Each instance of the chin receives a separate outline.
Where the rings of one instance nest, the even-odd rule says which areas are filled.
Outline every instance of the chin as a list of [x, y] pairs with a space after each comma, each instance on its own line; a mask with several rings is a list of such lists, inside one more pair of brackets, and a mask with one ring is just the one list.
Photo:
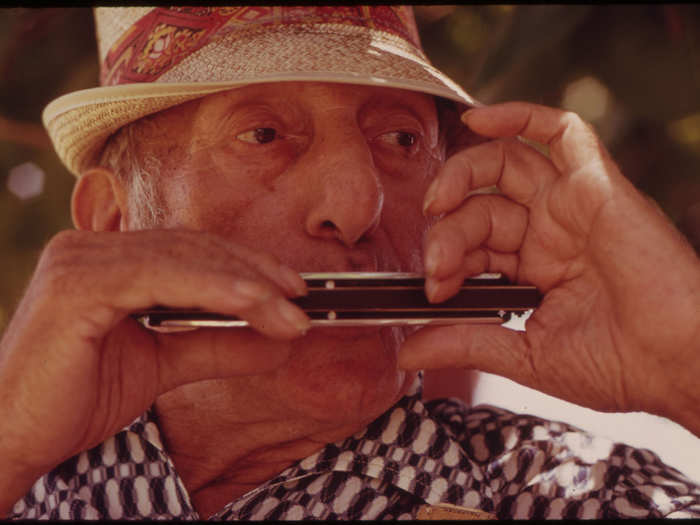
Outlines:
[[407, 387], [407, 374], [397, 368], [398, 351], [403, 339], [403, 332], [397, 328], [365, 328], [314, 328], [294, 345], [288, 366], [279, 372], [278, 382], [280, 393], [287, 401], [291, 410], [320, 422], [335, 424], [364, 424], [374, 419], [395, 403], [403, 394]]

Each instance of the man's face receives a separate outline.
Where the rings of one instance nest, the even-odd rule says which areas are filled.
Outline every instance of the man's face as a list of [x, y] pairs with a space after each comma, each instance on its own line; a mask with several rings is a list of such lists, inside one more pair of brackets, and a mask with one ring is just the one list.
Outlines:
[[[427, 95], [402, 90], [326, 83], [274, 83], [246, 87], [210, 96], [182, 108], [183, 114], [166, 115], [159, 128], [167, 131], [149, 143], [144, 153], [157, 156], [162, 166], [157, 181], [167, 214], [163, 227], [195, 229], [216, 233], [235, 243], [272, 254], [297, 271], [422, 271], [421, 244], [428, 225], [421, 212], [423, 195], [444, 158], [438, 138], [438, 121], [434, 101]], [[396, 400], [407, 378], [396, 367], [396, 356], [403, 332], [396, 328], [313, 329], [305, 337], [292, 341], [292, 353], [288, 365], [270, 375], [220, 382], [217, 391], [228, 390], [239, 399], [246, 389], [267, 400], [286, 398], [282, 403], [323, 421], [341, 417], [375, 416]], [[205, 388], [204, 383], [186, 388]]]

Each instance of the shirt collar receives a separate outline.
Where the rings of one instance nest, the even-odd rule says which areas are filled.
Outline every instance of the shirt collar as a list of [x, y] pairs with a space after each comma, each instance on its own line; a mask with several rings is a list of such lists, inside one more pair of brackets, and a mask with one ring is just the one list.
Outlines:
[[[429, 504], [436, 504], [443, 500], [446, 493], [455, 482], [464, 483], [464, 479], [455, 479], [457, 473], [471, 470], [467, 464], [455, 469], [458, 464], [468, 462], [458, 443], [450, 437], [445, 429], [430, 418], [428, 411], [422, 401], [422, 373], [419, 373], [403, 398], [395, 405], [359, 432], [343, 440], [329, 444], [317, 452], [296, 463], [265, 483], [226, 505], [220, 513], [229, 512], [262, 492], [269, 491], [278, 486], [310, 476], [331, 471], [352, 473], [391, 484], [414, 495]], [[175, 468], [163, 445], [154, 412], [149, 410], [123, 429], [139, 436], [154, 449], [176, 474]], [[177, 484], [186, 492], [178, 475]], [[186, 503], [191, 507], [188, 497]]]
[[[327, 445], [322, 449], [283, 471], [277, 476], [225, 506], [221, 513], [240, 507], [262, 492], [270, 491], [275, 487], [310, 476], [330, 471], [351, 473], [391, 484], [415, 496], [432, 505], [441, 502], [451, 486], [466, 481], [465, 471], [471, 470], [468, 460], [458, 443], [450, 437], [445, 429], [431, 418], [422, 400], [422, 374], [418, 375], [405, 396], [395, 405], [361, 431], [343, 440]], [[458, 465], [462, 468], [453, 468]]]

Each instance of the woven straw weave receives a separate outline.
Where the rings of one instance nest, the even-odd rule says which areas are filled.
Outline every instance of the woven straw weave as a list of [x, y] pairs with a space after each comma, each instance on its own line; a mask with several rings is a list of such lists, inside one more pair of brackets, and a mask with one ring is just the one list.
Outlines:
[[[256, 83], [295, 81], [335, 82], [406, 89], [443, 97], [470, 105], [476, 102], [448, 77], [429, 64], [420, 48], [410, 12], [400, 8], [345, 8], [337, 13], [331, 8], [275, 8], [256, 8], [264, 14], [266, 9], [278, 20], [290, 19], [293, 23], [268, 23], [271, 15], [249, 25], [229, 16], [237, 9], [201, 14], [146, 8], [110, 8], [97, 17], [99, 50], [103, 63], [103, 80], [113, 85], [70, 93], [54, 101], [44, 110], [43, 119], [58, 155], [71, 172], [78, 175], [96, 163], [108, 137], [123, 126], [145, 116], [212, 93]], [[308, 20], [333, 20], [338, 23], [303, 23], [308, 10]], [[357, 12], [367, 16], [374, 12], [378, 19], [362, 18]], [[138, 83], [127, 83], [133, 78], [145, 79]]]

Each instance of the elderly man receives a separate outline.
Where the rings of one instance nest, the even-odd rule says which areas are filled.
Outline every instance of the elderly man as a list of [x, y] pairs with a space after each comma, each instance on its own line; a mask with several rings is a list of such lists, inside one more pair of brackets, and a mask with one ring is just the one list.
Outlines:
[[[112, 8], [97, 11], [103, 87], [64, 96], [46, 109], [45, 121], [60, 157], [78, 177], [71, 206], [76, 230], [60, 233], [48, 245], [0, 346], [1, 498], [4, 515], [23, 518], [186, 518], [263, 519], [334, 518], [687, 516], [700, 514], [699, 487], [650, 453], [597, 439], [571, 427], [490, 407], [467, 408], [455, 399], [421, 400], [421, 369], [479, 368], [598, 410], [643, 410], [669, 417], [700, 435], [699, 347], [700, 265], [694, 251], [663, 215], [624, 178], [588, 126], [571, 113], [519, 102], [482, 107], [424, 60], [410, 10], [398, 7], [307, 8]], [[453, 324], [410, 331], [401, 326], [314, 327], [293, 299], [308, 292], [300, 271], [383, 271], [424, 273], [427, 298], [435, 304], [450, 298], [467, 277], [490, 271], [539, 288], [544, 298], [522, 333], [492, 324]], [[249, 328], [210, 328], [171, 333], [146, 330], [131, 314], [155, 306], [203, 309], [244, 319]], [[546, 156], [526, 142], [548, 145]]]

